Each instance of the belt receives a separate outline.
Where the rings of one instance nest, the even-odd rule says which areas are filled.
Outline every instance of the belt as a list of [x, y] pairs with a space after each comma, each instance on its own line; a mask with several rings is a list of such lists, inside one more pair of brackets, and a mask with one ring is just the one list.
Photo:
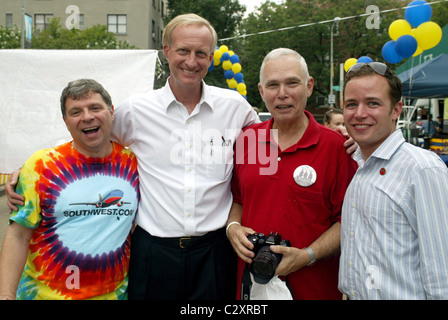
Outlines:
[[217, 230], [209, 232], [204, 235], [200, 236], [171, 237], [167, 238], [158, 237], [148, 234], [152, 240], [156, 243], [174, 248], [178, 248], [185, 249], [204, 244], [212, 242], [217, 239], [225, 238], [225, 227]]

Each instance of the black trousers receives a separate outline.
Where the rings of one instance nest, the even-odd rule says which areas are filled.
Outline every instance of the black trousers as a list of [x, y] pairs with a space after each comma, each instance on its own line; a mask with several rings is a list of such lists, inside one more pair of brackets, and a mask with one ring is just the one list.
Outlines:
[[202, 237], [180, 238], [160, 238], [152, 236], [140, 227], [137, 227], [132, 235], [129, 273], [128, 300], [234, 300], [236, 295], [236, 275], [237, 257], [226, 236], [224, 228], [208, 233]]

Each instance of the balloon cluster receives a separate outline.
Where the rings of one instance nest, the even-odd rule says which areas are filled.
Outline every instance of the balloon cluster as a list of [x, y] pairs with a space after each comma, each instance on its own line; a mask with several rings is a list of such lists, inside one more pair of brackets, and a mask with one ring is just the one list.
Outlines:
[[345, 61], [344, 66], [344, 70], [347, 72], [350, 68], [352, 66], [357, 63], [369, 63], [373, 61], [370, 57], [366, 56], [363, 56], [357, 59], [355, 58], [350, 58]]
[[401, 62], [405, 58], [414, 57], [420, 54], [425, 50], [435, 47], [440, 41], [442, 37], [442, 30], [437, 23], [430, 21], [432, 14], [432, 8], [425, 0], [415, 0], [408, 5], [405, 10], [405, 19], [397, 19], [390, 24], [388, 31], [391, 40], [385, 43], [382, 48], [382, 54], [385, 61], [393, 64]]
[[238, 92], [245, 98], [247, 99], [247, 90], [243, 74], [241, 73], [242, 67], [239, 61], [239, 56], [229, 49], [226, 45], [222, 45], [216, 48], [214, 55], [214, 59], [209, 68], [209, 71], [213, 71], [214, 67], [219, 66], [222, 62], [222, 67], [224, 70], [224, 74], [229, 88]]

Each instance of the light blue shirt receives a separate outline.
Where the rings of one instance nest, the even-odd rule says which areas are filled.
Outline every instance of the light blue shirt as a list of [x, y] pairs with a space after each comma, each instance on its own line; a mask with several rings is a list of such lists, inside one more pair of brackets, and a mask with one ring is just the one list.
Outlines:
[[353, 156], [359, 165], [358, 170], [347, 190], [342, 210], [341, 251], [339, 278], [339, 290], [354, 299], [448, 299], [448, 169], [441, 159], [434, 153], [406, 143], [400, 130], [395, 130], [364, 163], [359, 147]]

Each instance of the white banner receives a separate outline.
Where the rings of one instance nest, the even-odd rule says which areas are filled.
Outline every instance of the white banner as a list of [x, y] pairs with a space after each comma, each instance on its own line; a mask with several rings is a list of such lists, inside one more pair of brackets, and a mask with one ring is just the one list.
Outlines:
[[37, 150], [54, 146], [71, 139], [70, 135], [62, 119], [59, 100], [62, 90], [71, 81], [82, 78], [91, 78], [102, 84], [112, 97], [112, 101], [115, 106], [132, 94], [145, 92], [153, 89], [154, 78], [157, 55], [157, 50], [42, 50], [0, 50], [0, 173], [10, 173], [18, 168]]

